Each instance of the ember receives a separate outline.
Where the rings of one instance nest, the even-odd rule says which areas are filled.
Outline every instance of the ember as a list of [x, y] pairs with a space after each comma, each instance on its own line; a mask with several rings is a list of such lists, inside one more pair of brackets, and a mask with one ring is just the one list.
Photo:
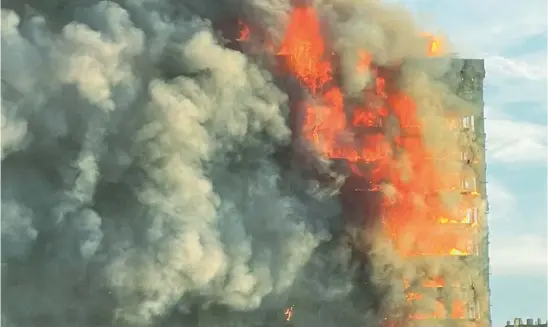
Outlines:
[[287, 321], [291, 321], [293, 316], [293, 311], [294, 307], [293, 305], [289, 307], [284, 311], [285, 319]]

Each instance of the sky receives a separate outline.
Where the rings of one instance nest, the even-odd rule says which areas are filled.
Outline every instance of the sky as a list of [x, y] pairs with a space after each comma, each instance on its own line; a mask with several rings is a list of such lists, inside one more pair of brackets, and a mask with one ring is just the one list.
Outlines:
[[462, 57], [485, 58], [486, 77], [484, 88], [487, 142], [487, 180], [489, 207], [491, 282], [491, 307], [493, 326], [504, 326], [506, 321], [515, 318], [547, 318], [548, 302], [547, 205], [547, 34], [548, 1], [544, 0], [501, 1], [496, 0], [393, 0], [404, 4], [414, 12], [420, 24], [435, 34], [442, 35], [449, 40], [453, 49]]

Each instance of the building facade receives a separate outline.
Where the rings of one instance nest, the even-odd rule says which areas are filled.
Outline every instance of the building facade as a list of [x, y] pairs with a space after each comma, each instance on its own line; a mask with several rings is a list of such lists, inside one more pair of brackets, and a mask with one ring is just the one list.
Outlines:
[[470, 184], [473, 189], [467, 189], [467, 181], [463, 176], [463, 190], [469, 196], [476, 192], [481, 200], [481, 206], [472, 208], [473, 224], [476, 224], [476, 235], [474, 239], [476, 251], [470, 255], [460, 258], [465, 261], [471, 275], [471, 288], [473, 297], [472, 302], [467, 304], [468, 312], [466, 319], [476, 322], [481, 326], [491, 326], [489, 275], [489, 252], [488, 203], [486, 183], [486, 141], [483, 92], [483, 87], [485, 75], [484, 60], [478, 59], [455, 59], [452, 72], [461, 78], [457, 85], [456, 94], [476, 107], [476, 111], [473, 115], [461, 118], [461, 128], [464, 134], [471, 138], [472, 142], [468, 143], [468, 148], [463, 149], [463, 164], [473, 172], [473, 177]]
[[459, 115], [457, 125], [460, 130], [460, 144], [462, 164], [461, 193], [465, 206], [459, 219], [445, 226], [449, 235], [460, 228], [460, 235], [466, 235], [465, 239], [459, 239], [458, 244], [454, 244], [455, 252], [439, 257], [440, 265], [460, 267], [457, 273], [442, 280], [425, 282], [422, 288], [413, 288], [411, 302], [422, 297], [414, 295], [422, 292], [437, 293], [436, 304], [429, 307], [435, 312], [420, 312], [411, 316], [411, 325], [425, 325], [462, 326], [491, 326], [490, 307], [488, 233], [487, 215], [488, 211], [486, 186], [485, 133], [483, 107], [483, 83], [485, 75], [484, 61], [480, 59], [462, 59], [456, 58], [452, 60], [451, 68], [443, 80], [456, 94], [473, 108], [471, 111], [462, 111]]

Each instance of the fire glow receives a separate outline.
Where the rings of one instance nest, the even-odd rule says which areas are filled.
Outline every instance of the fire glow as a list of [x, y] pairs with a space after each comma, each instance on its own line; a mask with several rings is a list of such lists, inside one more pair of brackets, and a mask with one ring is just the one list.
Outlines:
[[[343, 91], [337, 84], [334, 74], [334, 57], [322, 35], [318, 13], [311, 7], [294, 8], [290, 15], [285, 34], [274, 52], [283, 67], [308, 91], [312, 99], [304, 104], [305, 118], [297, 133], [311, 144], [318, 154], [328, 159], [341, 159], [347, 162], [353, 174], [366, 178], [371, 184], [366, 191], [380, 192], [383, 185], [388, 184], [395, 190], [396, 196], [384, 199], [380, 218], [386, 236], [403, 257], [425, 256], [459, 256], [470, 255], [475, 251], [473, 246], [474, 226], [465, 218], [456, 218], [450, 214], [439, 196], [440, 191], [451, 190], [459, 192], [460, 177], [440, 171], [435, 160], [443, 160], [445, 155], [427, 147], [421, 137], [425, 122], [421, 121], [413, 98], [392, 85], [381, 68], [375, 65], [373, 56], [365, 50], [357, 52], [356, 73], [372, 73], [375, 81], [364, 91], [364, 97], [375, 100], [357, 105], [346, 103]], [[428, 42], [424, 56], [438, 56], [443, 54], [440, 40], [432, 35], [424, 34]], [[383, 132], [383, 122], [389, 118], [395, 118], [399, 123], [400, 134], [390, 139]], [[446, 310], [443, 304], [438, 301], [432, 314], [410, 314], [413, 319], [444, 318]], [[452, 318], [464, 318], [463, 301], [453, 301], [451, 311]], [[443, 278], [426, 282], [425, 287], [444, 287]], [[250, 28], [242, 24], [240, 40], [249, 40]], [[421, 300], [421, 293], [409, 292], [408, 301]], [[400, 163], [404, 156], [408, 166], [407, 173], [403, 174]], [[291, 319], [293, 306], [285, 310], [287, 320]]]
[[291, 321], [293, 316], [293, 311], [294, 307], [293, 305], [289, 307], [284, 311], [285, 320], [287, 321]]

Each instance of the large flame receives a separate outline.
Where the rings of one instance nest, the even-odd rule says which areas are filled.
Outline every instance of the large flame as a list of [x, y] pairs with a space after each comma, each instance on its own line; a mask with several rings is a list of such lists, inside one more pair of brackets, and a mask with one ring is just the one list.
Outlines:
[[[366, 177], [372, 183], [366, 190], [380, 192], [383, 184], [390, 184], [395, 191], [393, 196], [385, 198], [382, 205], [382, 223], [385, 234], [402, 256], [407, 257], [423, 255], [440, 256], [461, 256], [476, 253], [473, 243], [474, 227], [467, 217], [455, 217], [447, 210], [438, 193], [448, 191], [460, 192], [461, 184], [460, 176], [446, 173], [438, 168], [437, 162], [446, 158], [448, 154], [437, 152], [426, 145], [421, 136], [426, 123], [419, 118], [416, 105], [412, 97], [398, 89], [389, 88], [389, 82], [375, 65], [373, 56], [364, 49], [356, 53], [359, 59], [356, 68], [356, 73], [372, 72], [376, 78], [373, 84], [364, 91], [369, 99], [373, 98], [377, 100], [359, 105], [346, 103], [344, 94], [334, 79], [333, 55], [327, 46], [321, 32], [319, 17], [313, 7], [297, 7], [291, 12], [285, 33], [275, 52], [287, 72], [296, 78], [312, 97], [305, 105], [305, 118], [299, 133], [312, 145], [318, 154], [330, 159], [346, 159], [354, 174]], [[446, 318], [446, 306], [438, 300], [431, 314], [414, 313], [409, 316], [414, 319]], [[428, 41], [426, 56], [437, 56], [443, 54], [440, 39], [430, 34], [423, 34]], [[391, 116], [399, 122], [400, 134], [390, 140], [383, 132], [383, 122]], [[451, 305], [450, 311], [453, 318], [464, 318], [464, 302], [454, 300]], [[423, 287], [445, 287], [445, 282], [440, 278], [426, 281]], [[417, 292], [408, 292], [408, 301], [419, 301], [423, 296]], [[455, 129], [457, 122], [454, 118], [448, 118], [448, 129]], [[249, 29], [243, 26], [241, 40], [248, 40]], [[292, 306], [285, 311], [287, 320], [291, 320], [292, 310]], [[401, 168], [401, 161], [406, 162], [406, 169]]]
[[[313, 96], [315, 100], [306, 104], [306, 116], [301, 132], [320, 154], [331, 159], [345, 159], [352, 164], [354, 173], [368, 174], [375, 187], [389, 181], [397, 190], [397, 200], [385, 201], [383, 221], [388, 234], [397, 245], [412, 226], [417, 239], [427, 239], [429, 244], [419, 244], [411, 248], [401, 248], [402, 255], [461, 255], [468, 252], [462, 237], [462, 229], [440, 229], [439, 225], [460, 220], [450, 217], [437, 194], [442, 190], [449, 190], [460, 184], [459, 176], [445, 174], [437, 168], [435, 161], [445, 156], [441, 153], [436, 153], [425, 145], [420, 136], [423, 123], [418, 117], [415, 103], [411, 97], [398, 90], [386, 91], [386, 80], [379, 73], [372, 88], [367, 90], [383, 101], [377, 106], [354, 106], [349, 116], [342, 90], [334, 83], [331, 53], [327, 51], [321, 32], [319, 20], [313, 7], [294, 8], [290, 16], [288, 26], [277, 52], [286, 67]], [[383, 121], [389, 114], [398, 119], [402, 133], [391, 142], [381, 131]], [[364, 50], [359, 52], [358, 71], [368, 70], [378, 72], [372, 65], [372, 56]], [[405, 154], [410, 172], [402, 174], [395, 151]], [[421, 236], [430, 236], [442, 233], [443, 237], [434, 238]], [[369, 169], [362, 169], [365, 164]]]

